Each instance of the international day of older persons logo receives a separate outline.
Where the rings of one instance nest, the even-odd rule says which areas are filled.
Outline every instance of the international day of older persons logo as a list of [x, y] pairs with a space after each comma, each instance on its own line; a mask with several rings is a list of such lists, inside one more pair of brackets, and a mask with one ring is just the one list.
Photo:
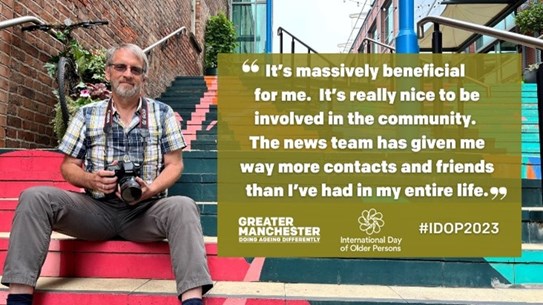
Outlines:
[[383, 214], [375, 209], [374, 208], [363, 211], [358, 219], [360, 225], [359, 227], [361, 231], [366, 232], [369, 236], [380, 232], [385, 223], [383, 219]]

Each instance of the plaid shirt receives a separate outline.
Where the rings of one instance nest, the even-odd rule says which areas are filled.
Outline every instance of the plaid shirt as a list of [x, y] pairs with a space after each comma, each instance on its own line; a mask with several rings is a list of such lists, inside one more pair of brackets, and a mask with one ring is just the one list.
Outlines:
[[[150, 183], [158, 176], [164, 165], [163, 154], [184, 148], [186, 145], [178, 122], [171, 107], [161, 102], [146, 98], [148, 113], [148, 128], [139, 128], [142, 103], [141, 100], [134, 116], [128, 126], [124, 126], [115, 108], [113, 106], [113, 119], [111, 127], [107, 135], [104, 130], [105, 118], [109, 100], [104, 100], [81, 107], [72, 120], [58, 148], [62, 152], [72, 157], [84, 160], [85, 169], [89, 172], [94, 172], [104, 169], [106, 164], [110, 164], [115, 160], [133, 161], [142, 165], [142, 179]], [[102, 198], [105, 194], [87, 190], [96, 198]], [[162, 192], [158, 197], [165, 197], [167, 192]]]

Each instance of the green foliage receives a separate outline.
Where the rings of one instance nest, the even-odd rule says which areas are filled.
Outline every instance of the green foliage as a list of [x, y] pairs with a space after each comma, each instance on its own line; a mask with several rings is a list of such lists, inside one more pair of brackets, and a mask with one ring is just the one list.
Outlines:
[[[106, 51], [103, 49], [92, 51], [92, 52], [82, 47], [75, 39], [71, 41], [67, 42], [68, 46], [67, 51], [61, 51], [58, 55], [51, 57], [45, 65], [45, 67], [48, 73], [52, 78], [56, 78], [57, 65], [58, 61], [61, 56], [67, 57], [71, 57], [74, 61], [76, 65], [78, 74], [82, 77], [81, 81], [85, 83], [90, 83], [105, 82], [105, 69]], [[61, 37], [64, 35], [56, 35]]]
[[220, 12], [215, 16], [210, 17], [206, 24], [205, 35], [205, 68], [217, 68], [217, 58], [219, 53], [230, 53], [234, 51], [237, 45], [237, 37], [234, 25], [226, 16], [224, 13]]
[[[62, 116], [62, 113], [60, 107], [60, 103], [55, 104], [55, 115], [51, 122], [53, 125], [53, 129], [58, 140], [60, 141], [65, 133], [66, 130]], [[74, 115], [81, 105], [78, 105], [72, 98], [68, 97], [67, 99], [67, 103], [70, 116], [71, 117]], [[58, 91], [55, 89], [54, 93], [58, 98]]]
[[543, 3], [539, 1], [535, 2], [531, 2], [526, 9], [518, 12], [515, 19], [516, 24], [519, 28], [520, 32], [525, 33], [530, 33], [539, 34], [543, 29]]
[[[80, 81], [75, 94], [66, 97], [69, 111], [70, 117], [83, 105], [110, 97], [110, 92], [106, 86], [105, 71], [106, 51], [103, 49], [91, 51], [81, 46], [75, 39], [69, 40], [66, 32], [58, 31], [57, 38], [66, 46], [64, 50], [57, 55], [51, 57], [44, 66], [49, 76], [56, 80], [58, 59], [61, 57], [68, 57], [73, 59]], [[51, 122], [58, 140], [62, 139], [65, 129], [59, 103], [55, 105], [55, 115]], [[54, 89], [53, 93], [58, 97], [58, 91]]]

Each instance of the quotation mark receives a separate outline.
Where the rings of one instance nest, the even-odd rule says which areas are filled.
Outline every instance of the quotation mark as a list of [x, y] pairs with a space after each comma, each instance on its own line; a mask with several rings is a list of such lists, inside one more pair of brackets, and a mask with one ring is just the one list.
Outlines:
[[493, 199], [491, 200], [497, 199], [495, 198], [499, 195], [501, 195], [503, 196], [499, 199], [502, 200], [507, 196], [507, 188], [505, 187], [491, 187], [490, 190], [490, 194], [495, 196], [491, 198]]
[[385, 223], [383, 219], [383, 214], [375, 209], [373, 207], [372, 209], [363, 211], [357, 221], [360, 223], [360, 230], [367, 233], [369, 235], [380, 232]]
[[251, 72], [255, 73], [259, 71], [260, 69], [260, 68], [257, 64], [256, 66], [257, 59], [253, 61], [249, 66], [248, 61], [249, 61], [248, 59], [244, 61], [242, 67], [242, 71], [246, 73]]

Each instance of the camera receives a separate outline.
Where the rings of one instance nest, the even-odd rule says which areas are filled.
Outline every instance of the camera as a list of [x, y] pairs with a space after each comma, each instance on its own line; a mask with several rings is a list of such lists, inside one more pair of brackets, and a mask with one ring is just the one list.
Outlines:
[[139, 200], [141, 198], [142, 192], [141, 188], [138, 182], [135, 180], [136, 176], [141, 176], [141, 167], [139, 163], [135, 163], [130, 161], [118, 161], [117, 164], [107, 166], [106, 170], [114, 171], [117, 178], [117, 182], [120, 187], [120, 191], [121, 197], [125, 202], [131, 202]]

